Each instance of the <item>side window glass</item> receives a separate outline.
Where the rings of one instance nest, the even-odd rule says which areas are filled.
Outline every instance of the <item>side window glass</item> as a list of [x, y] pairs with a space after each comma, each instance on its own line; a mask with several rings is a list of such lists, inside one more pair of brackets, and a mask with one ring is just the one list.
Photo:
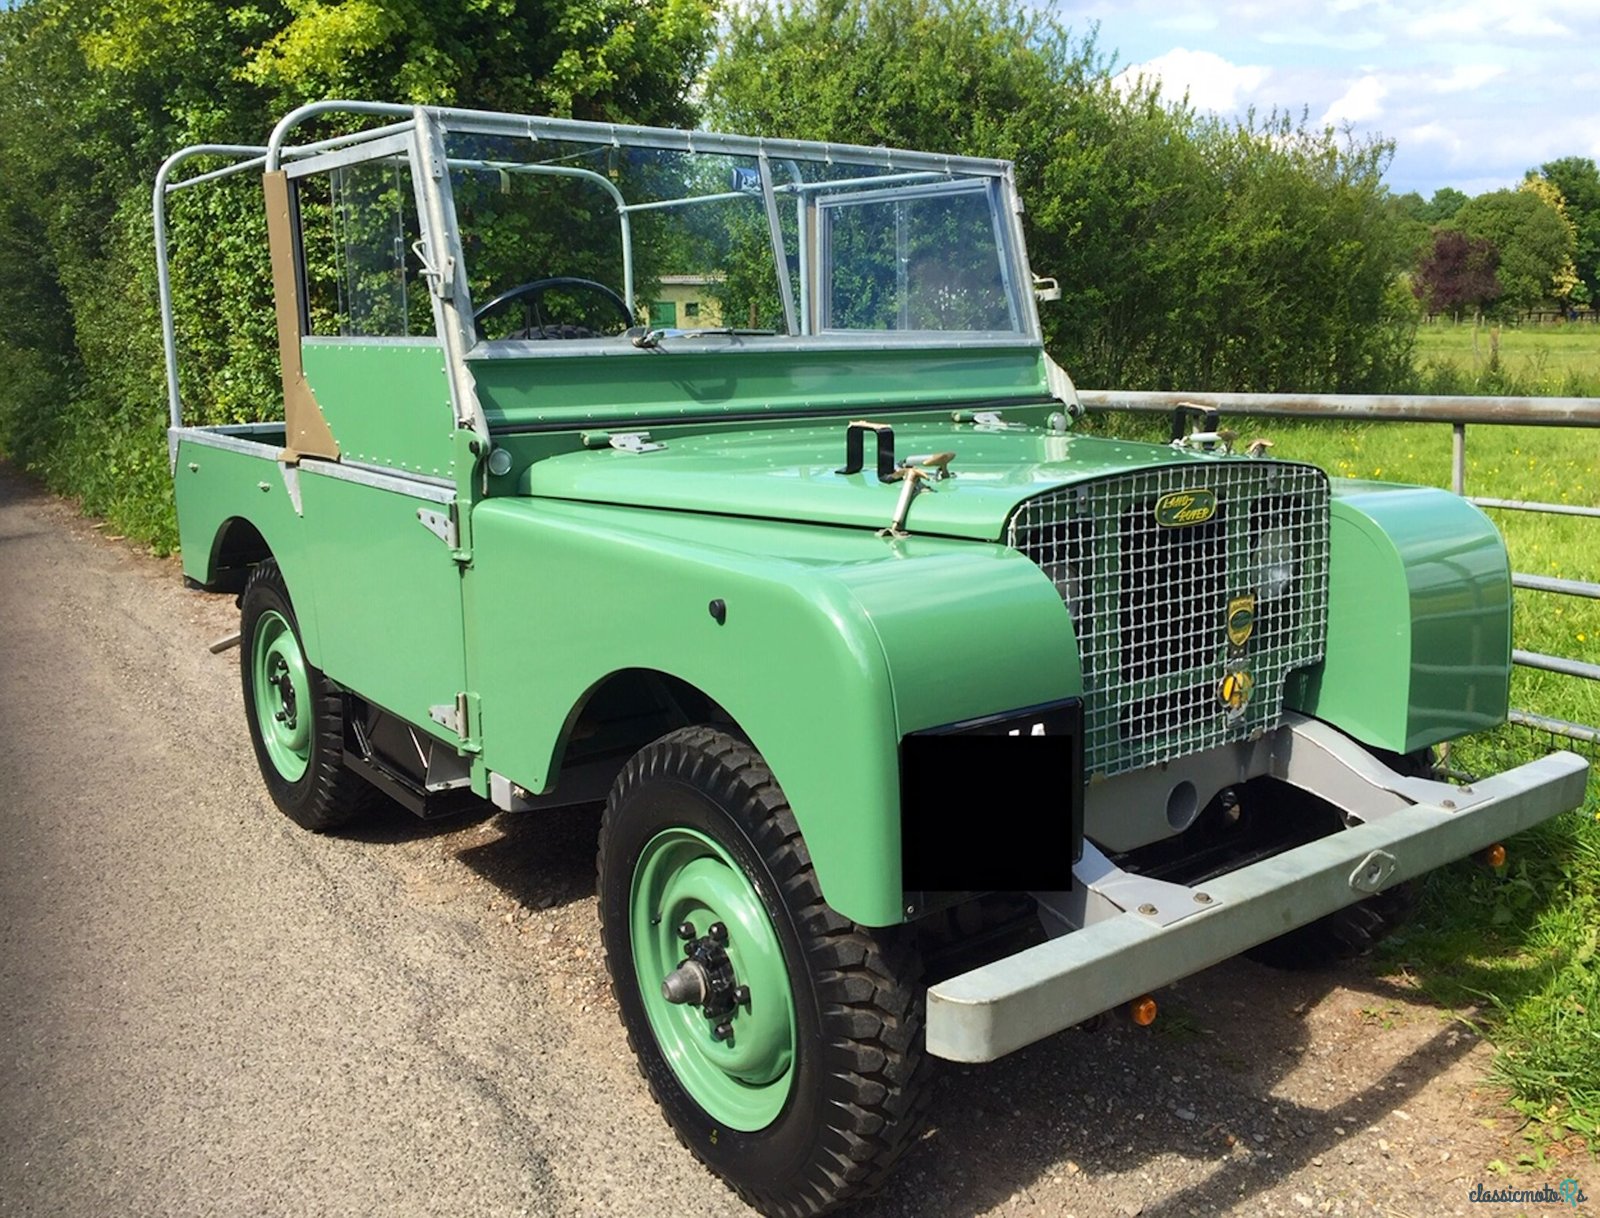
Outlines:
[[414, 247], [421, 236], [408, 162], [403, 157], [389, 157], [341, 167], [300, 179], [297, 200], [311, 334], [357, 337], [431, 336], [434, 332], [431, 301]]

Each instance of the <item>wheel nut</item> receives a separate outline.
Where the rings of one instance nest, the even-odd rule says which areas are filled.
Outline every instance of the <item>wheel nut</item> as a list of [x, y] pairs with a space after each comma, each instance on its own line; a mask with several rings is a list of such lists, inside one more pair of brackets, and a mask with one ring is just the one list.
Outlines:
[[724, 1021], [715, 1025], [712, 1031], [713, 1038], [720, 1042], [724, 1042], [732, 1039], [733, 1031], [730, 1023]]
[[748, 986], [740, 985], [733, 990], [733, 1000], [738, 1005], [743, 1005], [748, 1004], [750, 997], [750, 991]]
[[688, 940], [693, 939], [696, 935], [695, 929], [690, 921], [685, 921], [678, 926], [677, 931], [678, 936], [684, 940]]
[[708, 932], [710, 938], [719, 943], [727, 942], [728, 937], [728, 933], [724, 924], [720, 922], [716, 922], [711, 925]]

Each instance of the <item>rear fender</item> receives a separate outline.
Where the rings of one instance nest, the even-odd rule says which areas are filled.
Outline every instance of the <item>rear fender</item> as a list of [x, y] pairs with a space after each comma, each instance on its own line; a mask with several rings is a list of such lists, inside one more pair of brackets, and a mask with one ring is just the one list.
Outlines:
[[[194, 582], [210, 587], [225, 582], [230, 556], [242, 552], [232, 546], [246, 528], [255, 533], [279, 566], [292, 598], [307, 660], [322, 667], [315, 602], [304, 558], [303, 524], [291, 493], [292, 480], [300, 473], [277, 460], [278, 447], [230, 440], [230, 447], [220, 447], [180, 434], [174, 486], [183, 571]], [[248, 553], [260, 557], [253, 545]]]

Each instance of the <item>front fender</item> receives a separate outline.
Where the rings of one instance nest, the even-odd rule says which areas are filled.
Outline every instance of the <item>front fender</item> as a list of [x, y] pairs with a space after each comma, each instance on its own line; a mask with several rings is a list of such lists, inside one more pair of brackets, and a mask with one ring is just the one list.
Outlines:
[[[868, 925], [901, 921], [899, 739], [906, 731], [1069, 697], [1082, 690], [1069, 616], [1049, 580], [1029, 560], [1000, 545], [915, 537], [892, 542], [864, 532], [540, 500], [492, 500], [476, 508], [469, 597], [485, 764], [535, 793], [549, 789], [563, 723], [596, 681], [622, 668], [669, 672], [717, 700], [751, 738], [782, 785], [807, 841], [825, 896], [841, 914]], [[708, 609], [715, 599], [727, 607], [721, 624]]]
[[1500, 534], [1482, 512], [1462, 498], [1441, 489], [1336, 479], [1333, 486], [1327, 647], [1324, 662], [1291, 680], [1286, 705], [1328, 722], [1368, 745], [1403, 754], [1500, 723], [1507, 715], [1511, 664], [1512, 587], [1508, 558]]

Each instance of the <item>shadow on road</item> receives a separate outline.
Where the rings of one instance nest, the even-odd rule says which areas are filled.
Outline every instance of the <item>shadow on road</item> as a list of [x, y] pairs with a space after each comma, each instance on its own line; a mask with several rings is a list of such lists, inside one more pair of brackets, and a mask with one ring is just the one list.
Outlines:
[[[1239, 959], [1193, 977], [1161, 995], [1164, 1016], [1150, 1031], [1114, 1019], [1104, 1031], [1068, 1031], [985, 1066], [948, 1066], [938, 1085], [927, 1133], [901, 1164], [895, 1187], [857, 1211], [861, 1218], [963, 1218], [1004, 1206], [1012, 1198], [1053, 1209], [1037, 1192], [1054, 1195], [1070, 1176], [1077, 1213], [1138, 1214], [1143, 1218], [1265, 1212], [1264, 1195], [1314, 1165], [1332, 1182], [1351, 1175], [1357, 1155], [1373, 1162], [1359, 1173], [1367, 1183], [1406, 1168], [1354, 1139], [1409, 1104], [1477, 1044], [1477, 1037], [1457, 1022], [1412, 1029], [1408, 1050], [1392, 1056], [1362, 1049], [1396, 1003], [1415, 1004], [1415, 992], [1349, 970], [1288, 976]], [[1327, 1043], [1324, 1028], [1309, 1028], [1303, 1014], [1331, 996], [1343, 1010], [1354, 1042]]]
[[602, 806], [597, 804], [529, 813], [501, 814], [495, 826], [500, 836], [467, 846], [456, 854], [460, 861], [525, 907], [542, 910], [595, 897], [595, 863]]

